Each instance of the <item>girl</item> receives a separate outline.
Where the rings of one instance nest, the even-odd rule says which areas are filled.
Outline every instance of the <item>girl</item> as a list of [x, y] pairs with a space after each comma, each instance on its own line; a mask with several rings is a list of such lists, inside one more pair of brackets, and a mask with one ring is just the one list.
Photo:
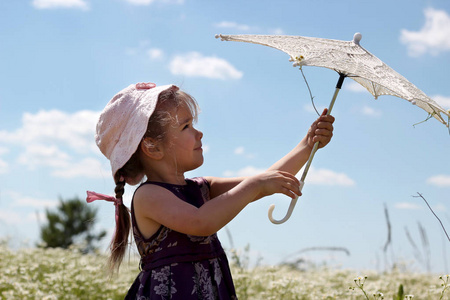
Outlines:
[[[126, 299], [237, 299], [226, 256], [215, 233], [228, 223], [249, 203], [275, 193], [281, 193], [291, 197], [300, 196], [298, 179], [293, 175], [297, 173], [307, 160], [314, 143], [318, 141], [320, 147], [326, 146], [332, 136], [334, 117], [326, 115], [326, 111], [313, 123], [306, 136], [293, 150], [263, 173], [255, 176], [239, 178], [223, 178], [209, 177], [186, 179], [184, 173], [199, 167], [203, 164], [202, 143], [203, 133], [194, 128], [198, 110], [196, 100], [173, 85], [157, 87], [151, 83], [140, 83], [130, 86], [115, 95], [102, 112], [97, 125], [96, 142], [102, 152], [110, 161], [116, 186], [114, 197], [88, 192], [88, 202], [100, 199], [112, 201], [116, 204], [116, 231], [111, 246], [110, 266], [112, 270], [118, 268], [126, 250], [129, 232], [131, 226], [141, 259], [140, 266], [142, 270], [128, 292]], [[131, 223], [129, 212], [122, 202], [125, 183], [134, 185], [142, 181], [145, 175], [146, 181], [136, 189], [131, 204]]]

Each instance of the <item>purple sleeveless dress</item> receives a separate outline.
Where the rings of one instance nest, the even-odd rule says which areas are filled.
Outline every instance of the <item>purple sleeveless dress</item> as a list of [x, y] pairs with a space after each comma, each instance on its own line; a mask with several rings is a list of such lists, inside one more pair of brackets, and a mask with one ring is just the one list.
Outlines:
[[[134, 212], [133, 202], [131, 210], [133, 232], [136, 244], [141, 257], [140, 266], [142, 270], [130, 288], [125, 299], [141, 300], [154, 299], [181, 299], [185, 300], [216, 299], [237, 299], [227, 259], [216, 233], [209, 236], [193, 236], [181, 233], [162, 226], [158, 230], [154, 235], [147, 239], [143, 237], [137, 225]], [[209, 200], [209, 183], [203, 178], [186, 179], [186, 185], [178, 185], [154, 182], [146, 182], [142, 184], [154, 184], [166, 188], [182, 200], [199, 207]]]

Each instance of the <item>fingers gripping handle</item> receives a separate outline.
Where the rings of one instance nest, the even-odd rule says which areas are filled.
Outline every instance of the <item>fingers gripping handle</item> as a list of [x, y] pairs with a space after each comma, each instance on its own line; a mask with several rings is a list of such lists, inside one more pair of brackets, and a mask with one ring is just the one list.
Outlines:
[[[275, 204], [273, 204], [269, 207], [268, 214], [269, 219], [272, 223], [277, 224], [281, 224], [287, 221], [290, 217], [293, 211], [298, 199], [298, 196], [297, 196], [293, 199], [292, 199], [286, 215], [283, 219], [279, 220], [275, 220], [272, 215], [275, 208]], [[301, 192], [303, 188], [304, 184], [304, 182], [302, 181], [300, 181], [299, 191]]]
[[[290, 217], [293, 211], [298, 199], [297, 195], [294, 199], [292, 199], [289, 207], [285, 217], [283, 219], [279, 220], [275, 220], [272, 216], [275, 205], [273, 204], [269, 207], [268, 216], [269, 216], [269, 220], [274, 224], [281, 224], [287, 221]], [[305, 168], [302, 176], [300, 180], [300, 184], [299, 188], [300, 192], [302, 191], [307, 173], [308, 173], [311, 163], [317, 150], [318, 150], [319, 142], [316, 142], [313, 147], [312, 151], [308, 160], [305, 166]]]
[[[275, 205], [273, 204], [269, 207], [268, 216], [271, 222], [275, 224], [281, 224], [287, 221], [290, 217], [297, 202], [298, 198], [298, 197], [292, 199], [287, 213], [283, 219], [279, 220], [275, 220], [272, 216]], [[318, 149], [319, 142], [315, 142], [313, 149], [306, 165], [302, 176], [300, 180], [300, 191], [301, 193], [304, 183], [305, 179], [312, 161], [314, 157], [315, 153]], [[327, 111], [328, 116], [331, 112], [338, 94], [342, 86], [344, 80], [347, 75], [339, 73], [339, 78], [336, 86], [335, 91]]]

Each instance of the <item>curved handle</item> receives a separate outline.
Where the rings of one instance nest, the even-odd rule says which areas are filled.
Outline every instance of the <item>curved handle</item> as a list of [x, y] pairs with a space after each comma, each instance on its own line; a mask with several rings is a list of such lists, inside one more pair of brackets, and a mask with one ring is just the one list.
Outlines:
[[[287, 213], [285, 217], [281, 220], [277, 220], [273, 219], [272, 214], [275, 206], [273, 203], [269, 208], [268, 215], [271, 222], [275, 224], [281, 224], [287, 221], [290, 217], [296, 204], [298, 197], [292, 199]], [[314, 157], [315, 153], [318, 149], [319, 142], [315, 142], [313, 149], [307, 162], [302, 176], [300, 180], [300, 187], [299, 189], [301, 193], [304, 183], [305, 179], [311, 164]], [[334, 94], [330, 103], [327, 114], [328, 116], [331, 112], [338, 94], [342, 86], [344, 80], [347, 75], [339, 73], [339, 77]], [[359, 38], [360, 41], [360, 37], [354, 39], [356, 40]]]
[[[275, 204], [273, 204], [269, 207], [268, 214], [269, 220], [274, 224], [281, 224], [287, 221], [290, 217], [293, 211], [298, 199], [298, 196], [293, 199], [292, 199], [289, 207], [285, 217], [283, 219], [279, 220], [275, 220], [272, 215], [275, 208]], [[304, 181], [300, 181], [300, 185], [299, 187], [300, 193], [302, 190], [304, 185]]]

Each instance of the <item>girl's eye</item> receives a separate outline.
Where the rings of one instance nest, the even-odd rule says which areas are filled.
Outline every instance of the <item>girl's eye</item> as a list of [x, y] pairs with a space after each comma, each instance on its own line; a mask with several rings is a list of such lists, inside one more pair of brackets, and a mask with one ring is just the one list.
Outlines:
[[186, 124], [183, 128], [183, 130], [189, 128], [189, 124]]

